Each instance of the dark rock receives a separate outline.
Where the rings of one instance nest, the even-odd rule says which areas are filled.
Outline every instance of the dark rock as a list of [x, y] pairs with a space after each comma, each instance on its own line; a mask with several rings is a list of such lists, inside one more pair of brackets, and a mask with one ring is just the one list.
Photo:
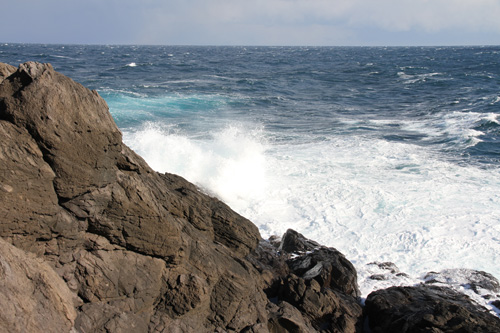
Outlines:
[[283, 235], [279, 249], [288, 253], [295, 253], [311, 251], [321, 246], [316, 242], [308, 239], [301, 234], [289, 228], [284, 235]]
[[466, 332], [500, 332], [500, 319], [486, 311], [479, 305], [474, 303], [465, 295], [448, 288], [425, 285], [421, 285], [413, 287], [393, 287], [371, 293], [367, 298], [365, 304], [365, 310], [372, 332]]
[[388, 277], [386, 275], [380, 274], [373, 274], [375, 275], [371, 275], [369, 278], [373, 280], [383, 281], [384, 280], [388, 280]]
[[478, 294], [481, 294], [480, 290], [486, 291], [494, 294], [500, 292], [500, 283], [496, 278], [487, 272], [468, 269], [449, 269], [439, 272], [430, 272], [425, 275], [424, 279], [428, 284], [437, 283], [441, 283], [460, 286], [467, 289], [471, 289]]
[[278, 252], [277, 247], [269, 241], [262, 240], [257, 247], [247, 258], [259, 272], [263, 280], [265, 290], [269, 297], [273, 298], [277, 291], [275, 290], [280, 283], [281, 279], [285, 277], [289, 274], [289, 269], [284, 256]]
[[[281, 250], [281, 257], [265, 256], [261, 252], [259, 263], [266, 262], [272, 267], [281, 267], [283, 258], [294, 257], [286, 260], [289, 273], [284, 268], [273, 275], [282, 277], [276, 281], [265, 291], [274, 304], [269, 321], [269, 326], [273, 332], [354, 332], [361, 331], [362, 310], [357, 298], [359, 294], [356, 272], [351, 263], [347, 261], [343, 255], [333, 248], [324, 247], [315, 242], [292, 230], [288, 230], [282, 238], [286, 245], [281, 244], [277, 247]], [[260, 250], [271, 254], [277, 246], [269, 244]], [[298, 309], [302, 317], [293, 316], [297, 312], [293, 308]], [[292, 252], [286, 254], [285, 249]]]
[[355, 297], [360, 297], [360, 292], [357, 283], [357, 273], [352, 263], [347, 260], [343, 254], [333, 248], [320, 247], [320, 248], [287, 261], [288, 266], [292, 272], [306, 280], [315, 279], [322, 288], [329, 288], [334, 289]]
[[292, 273], [307, 280], [314, 279], [323, 287], [335, 289], [358, 298], [360, 294], [357, 282], [357, 273], [352, 263], [347, 260], [344, 255], [335, 249], [322, 246], [314, 241], [308, 239], [301, 234], [289, 228], [283, 236], [279, 249], [289, 254], [293, 254], [292, 258], [286, 261], [289, 268]]
[[399, 268], [393, 263], [391, 262], [372, 262], [367, 265], [374, 265], [383, 270], [386, 270], [393, 274], [396, 274], [400, 272]]
[[292, 275], [284, 280], [279, 292], [278, 301], [289, 303], [301, 311], [317, 331], [334, 332], [359, 332], [361, 328], [362, 309], [358, 301], [353, 297], [328, 288], [322, 288], [316, 280], [306, 280], [305, 279]]

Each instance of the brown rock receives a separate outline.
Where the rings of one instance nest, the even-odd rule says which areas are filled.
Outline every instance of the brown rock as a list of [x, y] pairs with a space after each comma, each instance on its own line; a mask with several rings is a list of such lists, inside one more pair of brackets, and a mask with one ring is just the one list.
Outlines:
[[84, 87], [61, 74], [55, 72], [50, 64], [29, 62], [20, 65], [19, 69], [0, 85], [1, 118], [9, 121], [21, 128], [25, 128], [36, 141], [44, 155], [44, 158], [55, 172], [54, 186], [60, 199], [69, 199], [86, 192], [93, 187], [103, 187], [114, 182], [117, 178], [113, 167], [121, 151], [121, 134], [110, 115], [105, 101], [95, 92], [91, 92]]
[[305, 320], [300, 311], [289, 303], [283, 301], [276, 305], [272, 303], [268, 305], [268, 311], [270, 315], [268, 326], [269, 332], [274, 333], [284, 333], [289, 332], [308, 333], [317, 332], [317, 330], [312, 326], [308, 320]]
[[53, 183], [55, 175], [50, 166], [44, 161], [44, 157], [35, 140], [31, 137], [26, 129], [17, 127], [9, 122], [0, 119], [0, 195], [2, 220], [0, 224], [0, 236], [11, 239], [17, 245], [24, 249], [28, 249], [34, 252], [44, 253], [43, 245], [37, 244], [36, 240], [47, 240], [62, 235], [72, 239], [79, 230], [79, 223], [58, 205], [58, 198], [54, 189]]
[[5, 332], [70, 332], [77, 315], [73, 302], [74, 295], [70, 291], [65, 283], [53, 269], [42, 260], [16, 248], [0, 238], [0, 331]]
[[362, 309], [357, 299], [353, 297], [328, 288], [322, 288], [316, 280], [306, 280], [292, 275], [284, 281], [279, 291], [278, 300], [289, 303], [298, 309], [317, 331], [338, 332], [360, 332], [362, 327]]
[[17, 68], [8, 64], [2, 63], [0, 63], [0, 84], [1, 84], [3, 80], [9, 76], [17, 70]]

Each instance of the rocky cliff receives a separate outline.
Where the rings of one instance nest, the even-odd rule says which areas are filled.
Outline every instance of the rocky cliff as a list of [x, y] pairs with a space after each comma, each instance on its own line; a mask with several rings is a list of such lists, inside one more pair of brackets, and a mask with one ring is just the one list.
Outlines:
[[[395, 316], [404, 323], [410, 323], [412, 316], [386, 304], [385, 298], [408, 300], [389, 292], [369, 297], [364, 313], [360, 303], [356, 272], [351, 263], [335, 249], [324, 247], [290, 230], [279, 240], [263, 241], [255, 225], [215, 198], [208, 196], [178, 175], [155, 173], [143, 159], [122, 143], [121, 134], [108, 111], [106, 103], [95, 91], [91, 91], [54, 70], [50, 64], [28, 62], [16, 68], [5, 64], [0, 65], [0, 331], [15, 332], [358, 332], [368, 329], [367, 317], [375, 331], [420, 331], [414, 327], [448, 329], [437, 312], [434, 323], [427, 315], [423, 323], [387, 326]], [[464, 298], [459, 300], [443, 292], [439, 299], [447, 316], [459, 303], [465, 310], [452, 317], [454, 328], [485, 327], [500, 331], [499, 320]], [[418, 295], [437, 294], [435, 289], [421, 288], [415, 291]]]

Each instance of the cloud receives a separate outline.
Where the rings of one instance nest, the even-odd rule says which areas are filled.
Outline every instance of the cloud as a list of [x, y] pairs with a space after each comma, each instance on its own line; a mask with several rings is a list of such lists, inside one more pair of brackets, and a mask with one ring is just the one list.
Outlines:
[[330, 45], [363, 41], [363, 33], [370, 34], [374, 29], [384, 34], [414, 31], [430, 34], [437, 34], [448, 31], [500, 33], [500, 1], [494, 0], [296, 0], [256, 0], [252, 1], [234, 0], [187, 0], [182, 1], [169, 1], [166, 6], [158, 2], [156, 7], [151, 9], [149, 22], [140, 37], [149, 42], [159, 41], [164, 42], [172, 41], [181, 43], [184, 35], [184, 43], [209, 44], [309, 44]]
[[434, 32], [447, 29], [486, 30], [500, 32], [500, 2], [495, 0], [398, 0], [371, 1], [357, 0], [349, 15], [349, 24], [354, 25], [371, 25], [391, 31], [406, 31], [412, 29]]
[[406, 41], [418, 35], [421, 40], [446, 41], [447, 36], [456, 41], [462, 36], [462, 44], [470, 44], [482, 36], [487, 36], [496, 45], [500, 39], [500, 1], [496, 0], [270, 0], [110, 0], [103, 1], [93, 0], [24, 0], [20, 1], [9, 1], [3, 8], [4, 13], [15, 13], [15, 15], [5, 15], [0, 22], [0, 41], [82, 43], [190, 44], [317, 45], [362, 45], [375, 42], [391, 44], [391, 36], [405, 35]]

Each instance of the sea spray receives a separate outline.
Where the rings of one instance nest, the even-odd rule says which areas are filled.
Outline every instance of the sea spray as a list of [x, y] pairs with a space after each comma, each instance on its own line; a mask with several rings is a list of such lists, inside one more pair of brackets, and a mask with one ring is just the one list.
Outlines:
[[265, 154], [265, 146], [261, 141], [261, 129], [246, 131], [240, 126], [233, 125], [223, 128], [218, 132], [211, 134], [204, 138], [190, 138], [181, 134], [174, 128], [153, 123], [147, 123], [138, 130], [124, 133], [124, 141], [146, 159], [152, 168], [158, 171], [178, 174], [183, 176], [224, 201], [230, 203], [234, 210], [244, 210], [248, 203], [262, 198], [266, 190], [267, 182], [266, 178], [267, 164]]

